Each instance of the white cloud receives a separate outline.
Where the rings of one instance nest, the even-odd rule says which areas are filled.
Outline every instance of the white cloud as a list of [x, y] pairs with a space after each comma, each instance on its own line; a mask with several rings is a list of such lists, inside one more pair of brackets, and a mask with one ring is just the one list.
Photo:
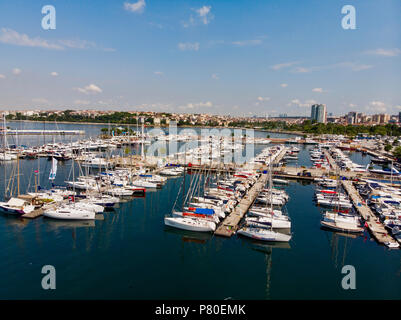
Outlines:
[[89, 84], [91, 85], [86, 86], [83, 88], [77, 88], [76, 90], [82, 93], [87, 94], [94, 94], [101, 93], [102, 91], [102, 89], [98, 87], [98, 86], [94, 84]]
[[203, 24], [207, 25], [213, 19], [213, 15], [211, 13], [211, 6], [204, 6], [196, 10]]
[[373, 67], [372, 65], [361, 64], [353, 62], [342, 62], [332, 66], [335, 67], [342, 67], [350, 69], [353, 71], [360, 71], [369, 69]]
[[322, 66], [302, 67], [297, 67], [292, 70], [292, 72], [297, 73], [309, 73], [313, 71], [317, 71], [335, 69], [344, 68], [349, 69], [353, 71], [360, 71], [369, 69], [373, 67], [372, 65], [360, 64], [361, 63], [351, 62], [341, 62], [335, 64]]
[[294, 99], [286, 106], [295, 106], [293, 105], [300, 107], [310, 107], [312, 105], [317, 103], [314, 99], [306, 100], [306, 101], [302, 103], [299, 99]]
[[96, 44], [93, 42], [88, 41], [84, 40], [59, 40], [59, 43], [63, 45], [64, 47], [80, 49], [85, 49], [92, 48], [96, 47]]
[[366, 51], [365, 53], [368, 54], [382, 56], [389, 57], [393, 57], [397, 56], [401, 54], [401, 50], [397, 48], [392, 49], [388, 49], [378, 48], [378, 49]]
[[35, 103], [46, 104], [49, 102], [47, 99], [43, 98], [33, 98], [32, 101], [33, 102]]
[[50, 75], [56, 77], [54, 76], [58, 76], [58, 73], [56, 72], [51, 72]]
[[200, 47], [199, 43], [198, 42], [192, 43], [186, 42], [188, 43], [179, 43], [178, 46], [179, 50], [184, 51], [198, 51]]
[[298, 67], [294, 69], [293, 72], [298, 73], [308, 73], [312, 71], [312, 68]]
[[5, 75], [1, 74], [0, 75], [0, 79], [5, 79], [7, 77]]
[[215, 73], [211, 75], [211, 78], [216, 80], [220, 79], [219, 78], [218, 74]]
[[2, 43], [16, 45], [20, 46], [35, 47], [39, 47], [49, 49], [61, 50], [63, 47], [59, 45], [40, 38], [38, 37], [34, 38], [30, 38], [27, 34], [21, 34], [14, 30], [6, 28], [2, 28], [0, 35], [0, 42]]
[[12, 71], [13, 74], [16, 75], [20, 75], [22, 72], [22, 70], [18, 68], [14, 68]]
[[139, 13], [143, 13], [144, 10], [146, 5], [145, 0], [138, 0], [137, 2], [133, 3], [125, 2], [124, 5], [124, 9], [131, 12]]
[[279, 70], [283, 68], [287, 68], [292, 66], [298, 63], [299, 62], [287, 62], [285, 63], [277, 64], [270, 67], [274, 70]]
[[205, 102], [193, 103], [188, 103], [187, 105], [179, 107], [181, 108], [179, 109], [192, 109], [204, 107], [208, 108], [213, 107], [213, 103], [209, 101]]
[[262, 40], [260, 39], [255, 39], [253, 40], [247, 40], [237, 41], [233, 41], [232, 44], [238, 46], [249, 46], [258, 45], [262, 44]]
[[325, 91], [321, 88], [316, 88], [312, 89], [312, 92], [322, 93]]
[[256, 99], [261, 102], [265, 101], [269, 101], [270, 99], [270, 97], [262, 97], [260, 96]]
[[75, 100], [74, 103], [76, 105], [86, 105], [90, 104], [90, 101], [86, 100]]
[[206, 6], [206, 5], [198, 9], [191, 9], [196, 12], [196, 18], [191, 14], [189, 18], [189, 21], [186, 21], [182, 22], [183, 27], [187, 28], [191, 26], [194, 26], [200, 23], [204, 25], [208, 25], [210, 22], [214, 17], [214, 16], [211, 12], [211, 6]]
[[381, 101], [372, 101], [366, 106], [366, 110], [370, 111], [371, 112], [377, 112], [381, 113], [386, 112], [387, 108], [385, 103]]
[[284, 88], [288, 87], [288, 84], [284, 83], [280, 84], [280, 86]]
[[60, 40], [50, 41], [43, 39], [39, 37], [31, 38], [27, 34], [23, 34], [11, 29], [6, 28], [2, 28], [0, 34], [0, 43], [28, 47], [35, 47], [48, 49], [55, 50], [63, 50], [66, 48], [84, 49], [95, 48], [105, 51], [115, 51], [115, 49], [109, 48], [101, 48], [96, 45], [96, 43], [84, 40]]
[[164, 73], [160, 71], [155, 71], [154, 74], [157, 75], [161, 76], [165, 74]]

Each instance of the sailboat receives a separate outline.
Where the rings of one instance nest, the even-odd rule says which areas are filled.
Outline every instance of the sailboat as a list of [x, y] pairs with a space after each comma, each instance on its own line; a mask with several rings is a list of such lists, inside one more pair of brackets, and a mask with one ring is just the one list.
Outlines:
[[6, 151], [7, 145], [7, 136], [6, 117], [4, 113], [3, 118], [3, 151], [4, 152], [0, 153], [0, 161], [10, 161], [15, 160], [17, 159], [17, 155]]
[[273, 223], [274, 219], [273, 206], [273, 199], [272, 201], [273, 194], [272, 189], [273, 191], [273, 185], [271, 173], [271, 157], [269, 160], [269, 179], [270, 213], [271, 211], [270, 218], [270, 225], [267, 229], [263, 226], [257, 225], [248, 225], [244, 227], [237, 231], [238, 234], [244, 236], [254, 239], [263, 241], [282, 242], [289, 242], [293, 236], [290, 234], [286, 234], [273, 231]]
[[[96, 211], [104, 211], [98, 207], [101, 207], [94, 204], [86, 203], [80, 204], [76, 204], [75, 200], [75, 196], [70, 197], [71, 202], [62, 204], [61, 206], [52, 206], [46, 209], [43, 213], [44, 216], [48, 218], [58, 219], [65, 220], [91, 220], [95, 219]], [[56, 175], [57, 169], [57, 160], [53, 159], [53, 165], [49, 177], [50, 180], [54, 180]], [[72, 167], [73, 181], [75, 181], [74, 160], [72, 162]], [[75, 193], [75, 187], [73, 188]]]
[[[208, 217], [214, 215], [214, 209], [198, 208], [192, 208], [196, 210], [191, 211], [187, 208], [185, 211], [185, 201], [188, 196], [191, 192], [190, 188], [185, 198], [185, 169], [182, 183], [181, 188], [183, 190], [182, 195], [183, 200], [182, 203], [182, 212], [175, 211], [173, 206], [172, 216], [165, 216], [164, 220], [164, 224], [167, 226], [190, 231], [203, 232], [214, 232], [216, 229], [216, 223]], [[178, 197], [180, 193], [178, 193], [176, 201], [177, 202]]]
[[337, 188], [336, 192], [337, 196], [337, 209], [333, 211], [326, 211], [323, 215], [321, 222], [322, 226], [333, 230], [345, 232], [356, 233], [360, 233], [364, 231], [364, 228], [361, 226], [359, 217], [355, 215], [339, 211], [342, 206], [341, 201], [339, 190], [339, 177], [337, 180]]
[[[24, 200], [19, 198], [20, 194], [20, 186], [19, 163], [19, 155], [17, 155], [17, 197], [12, 197], [6, 202], [0, 202], [0, 211], [7, 214], [18, 215], [22, 215], [28, 213], [29, 213], [35, 210], [35, 206]], [[5, 192], [5, 199], [6, 197], [6, 191]], [[4, 145], [4, 151], [5, 149], [5, 143]], [[7, 188], [5, 185], [5, 191]], [[5, 122], [5, 117], [4, 120]]]

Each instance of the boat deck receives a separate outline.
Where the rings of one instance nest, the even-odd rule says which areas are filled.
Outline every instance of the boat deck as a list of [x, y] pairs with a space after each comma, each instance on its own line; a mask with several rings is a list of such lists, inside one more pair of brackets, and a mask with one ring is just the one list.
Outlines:
[[352, 181], [346, 181], [341, 181], [344, 188], [351, 199], [355, 207], [358, 212], [366, 222], [369, 230], [373, 236], [379, 243], [383, 244], [388, 242], [396, 244], [397, 242], [390, 236], [385, 228], [378, 218], [375, 215], [372, 211], [365, 203], [353, 185]]

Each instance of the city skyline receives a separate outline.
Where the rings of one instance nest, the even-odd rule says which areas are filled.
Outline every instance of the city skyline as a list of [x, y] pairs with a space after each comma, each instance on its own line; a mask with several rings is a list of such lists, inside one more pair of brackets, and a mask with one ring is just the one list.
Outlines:
[[339, 115], [354, 111], [370, 114], [397, 114], [401, 109], [400, 76], [401, 2], [355, 1], [357, 30], [344, 30], [341, 26], [341, 9], [344, 4], [312, 1], [282, 3], [275, 5], [268, 2], [249, 3], [245, 1], [227, 2], [179, 1], [171, 4], [163, 1], [128, 1], [69, 3], [52, 1], [57, 13], [57, 29], [44, 31], [41, 26], [43, 4], [17, 1], [0, 4], [0, 49], [3, 57], [0, 61], [0, 110], [55, 109], [88, 109], [126, 111], [136, 110], [143, 111], [224, 114], [238, 116], [309, 115], [311, 104], [326, 104], [328, 113]]

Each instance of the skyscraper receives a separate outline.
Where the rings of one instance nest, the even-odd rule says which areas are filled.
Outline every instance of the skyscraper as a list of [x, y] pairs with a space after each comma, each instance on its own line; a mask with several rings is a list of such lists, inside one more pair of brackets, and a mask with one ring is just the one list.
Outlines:
[[316, 120], [316, 106], [318, 105], [312, 105], [311, 108], [311, 118], [312, 122], [314, 120]]
[[326, 106], [322, 104], [316, 104], [311, 106], [311, 120], [314, 120], [319, 123], [326, 123], [327, 121], [327, 115]]

